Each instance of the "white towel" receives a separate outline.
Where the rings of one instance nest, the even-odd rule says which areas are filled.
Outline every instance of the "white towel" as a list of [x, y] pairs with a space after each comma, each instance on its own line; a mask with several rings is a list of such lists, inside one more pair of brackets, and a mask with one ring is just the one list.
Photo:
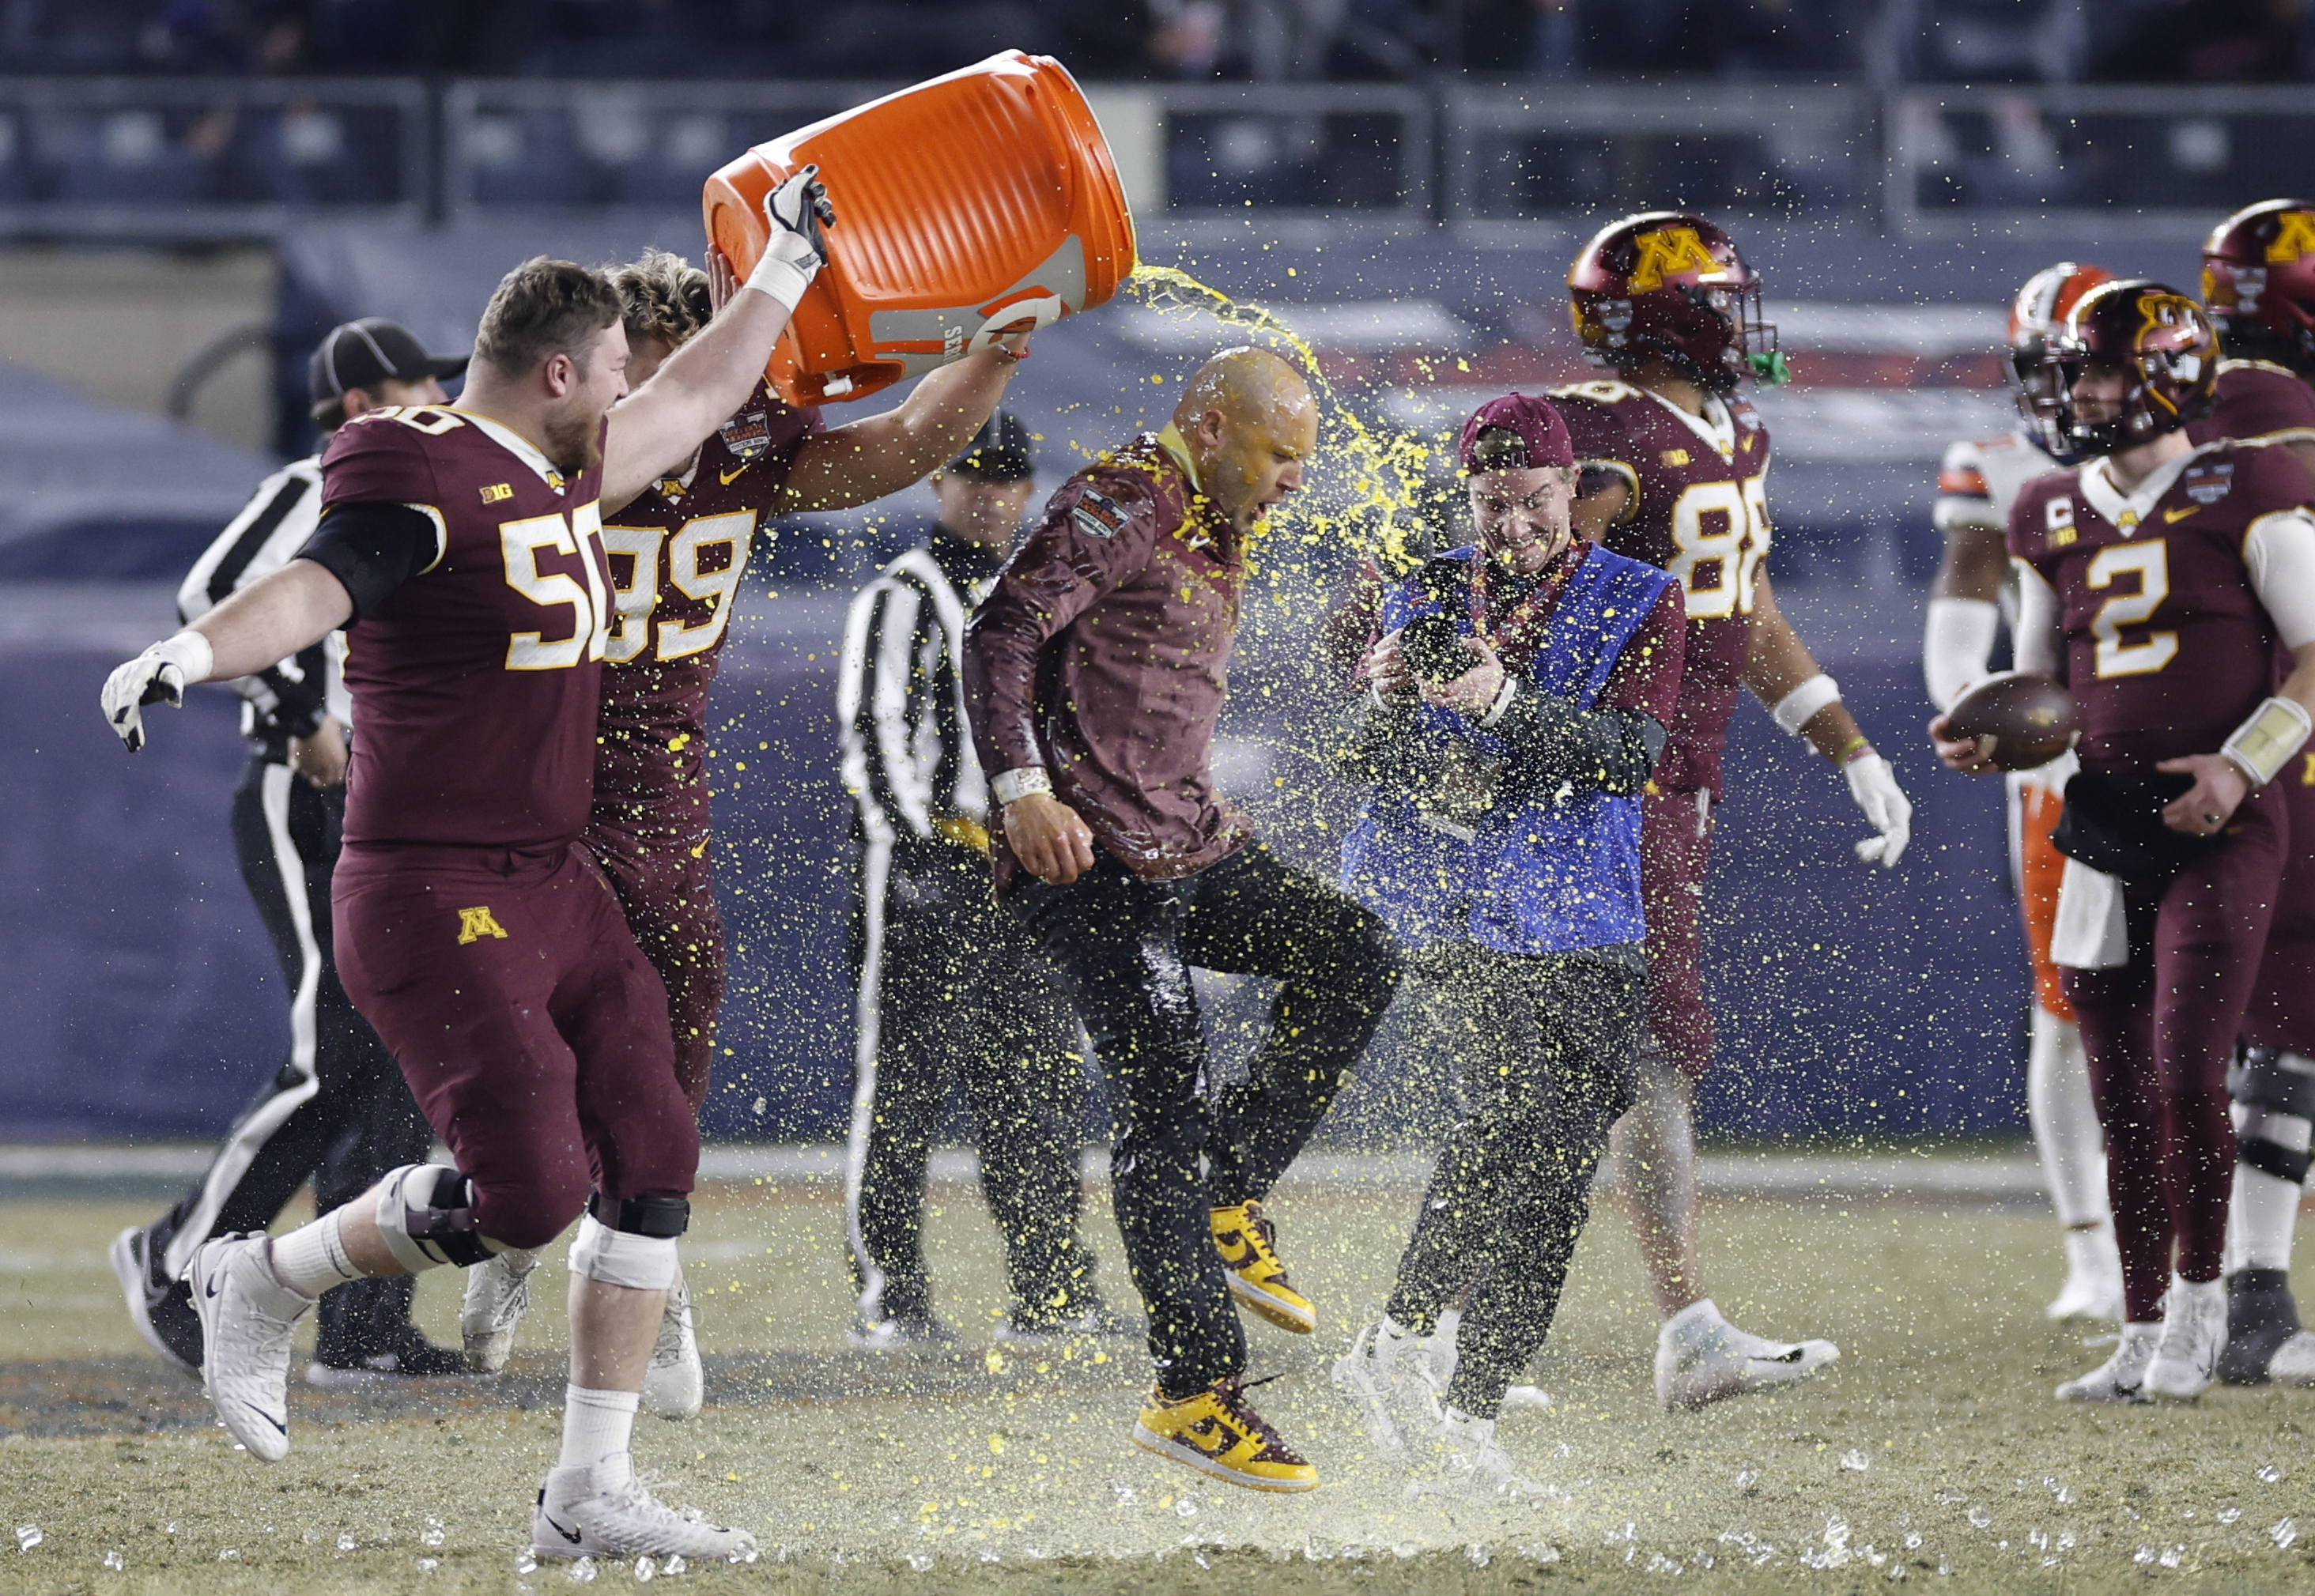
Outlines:
[[2056, 965], [2080, 970], [2116, 969], [2128, 963], [2127, 937], [2121, 882], [2116, 878], [2095, 870], [2069, 856], [2063, 868], [2050, 954]]

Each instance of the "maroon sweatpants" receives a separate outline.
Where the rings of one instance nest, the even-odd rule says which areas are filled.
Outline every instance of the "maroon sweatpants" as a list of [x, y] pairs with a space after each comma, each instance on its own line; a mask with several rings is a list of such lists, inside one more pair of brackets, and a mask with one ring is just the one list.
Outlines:
[[2127, 1318], [2135, 1324], [2157, 1321], [2171, 1271], [2197, 1283], [2219, 1279], [2236, 1147], [2224, 1077], [2257, 976], [2288, 846], [2289, 825], [2281, 791], [2272, 784], [2244, 802], [2219, 849], [2167, 880], [2124, 882], [2129, 962], [2117, 970], [2065, 971], [2066, 991], [2079, 1019], [2098, 1113], [2106, 1134], [2109, 1193], [2123, 1271]]
[[1710, 855], [1711, 816], [1701, 790], [1645, 794], [1642, 802], [1642, 885], [1647, 931], [1649, 1040], [1691, 1084], [1700, 1080], [1710, 1067], [1714, 1045], [1713, 1024], [1704, 1000], [1701, 971], [1700, 909]]
[[2315, 1057], [2315, 749], [2298, 754], [2273, 785], [2282, 790], [2290, 819], [2290, 853], [2256, 989], [2244, 1023], [2243, 1036], [2247, 1042]]
[[537, 1247], [552, 1240], [581, 1212], [591, 1184], [610, 1206], [634, 1196], [687, 1196], [694, 1184], [699, 1146], [696, 1121], [675, 1079], [664, 987], [633, 940], [612, 888], [581, 845], [544, 853], [434, 847], [344, 851], [333, 886], [338, 966], [347, 991], [394, 1053], [423, 1113], [475, 1186], [479, 1232], [509, 1246]]
[[607, 824], [599, 812], [584, 839], [613, 882], [636, 944], [661, 977], [667, 992], [678, 1080], [695, 1113], [703, 1106], [710, 1085], [717, 1022], [725, 986], [724, 934], [712, 882], [712, 839], [704, 830], [695, 838], [643, 838]]

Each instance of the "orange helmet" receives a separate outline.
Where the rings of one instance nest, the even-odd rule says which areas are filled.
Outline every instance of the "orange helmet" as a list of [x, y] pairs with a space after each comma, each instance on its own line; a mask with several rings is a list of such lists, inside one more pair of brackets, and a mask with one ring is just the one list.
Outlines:
[[2040, 447], [2062, 464], [2072, 464], [2075, 446], [2053, 420], [2058, 372], [2047, 358], [2050, 343], [2062, 332], [2068, 316], [2089, 289], [2115, 279], [2113, 272], [2094, 264], [2061, 262], [2035, 273], [2018, 291], [2009, 312], [2005, 337], [2009, 357], [2018, 385], [2016, 405]]
[[[2219, 349], [2216, 332], [2201, 304], [2174, 288], [2144, 279], [2100, 284], [2080, 298], [2045, 357], [2058, 375], [2050, 415], [2080, 456], [2105, 455], [2150, 441], [2205, 416], [2214, 402]], [[2113, 415], [2091, 421], [2079, 414], [2073, 393], [2085, 368], [2096, 364], [2124, 372], [2129, 383]]]
[[2275, 200], [2250, 206], [2222, 222], [2204, 245], [2203, 298], [2228, 353], [2272, 359], [2315, 380], [2315, 201]]
[[1573, 322], [1591, 363], [1621, 370], [1652, 357], [1662, 359], [1710, 392], [1727, 394], [1748, 375], [1781, 382], [1784, 369], [1773, 327], [1761, 320], [1761, 283], [1725, 232], [1700, 216], [1672, 210], [1631, 215], [1603, 228], [1580, 252], [1568, 274]]

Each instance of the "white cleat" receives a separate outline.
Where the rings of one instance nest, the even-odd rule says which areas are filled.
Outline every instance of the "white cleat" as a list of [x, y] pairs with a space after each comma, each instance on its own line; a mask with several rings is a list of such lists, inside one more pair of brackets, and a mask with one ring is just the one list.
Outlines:
[[668, 1420], [686, 1420], [699, 1413], [704, 1395], [704, 1375], [696, 1335], [692, 1303], [679, 1264], [674, 1282], [669, 1291], [658, 1335], [642, 1388], [642, 1403], [650, 1412]]
[[1549, 1395], [1539, 1388], [1530, 1383], [1507, 1388], [1503, 1400], [1502, 1411], [1505, 1413], [1516, 1411], [1548, 1412], [1554, 1406]]
[[2269, 1379], [2276, 1383], [2315, 1387], [2315, 1334], [2302, 1329], [2292, 1334], [2273, 1354], [2266, 1371]]
[[1769, 1342], [1729, 1326], [1708, 1298], [1692, 1305], [1662, 1325], [1655, 1361], [1656, 1392], [1660, 1405], [1668, 1409], [1695, 1407], [1735, 1396], [1764, 1391], [1805, 1379], [1839, 1360], [1839, 1347], [1825, 1339], [1791, 1343]]
[[1496, 1421], [1467, 1415], [1452, 1406], [1442, 1407], [1431, 1432], [1444, 1453], [1441, 1461], [1450, 1482], [1460, 1493], [1488, 1499], [1504, 1499], [1547, 1494], [1543, 1487], [1521, 1475], [1514, 1462], [1495, 1440]]
[[528, 1307], [529, 1279], [540, 1258], [540, 1249], [508, 1249], [467, 1270], [460, 1323], [467, 1369], [479, 1375], [501, 1372], [510, 1354], [516, 1332]]
[[1436, 1427], [1439, 1413], [1436, 1390], [1432, 1382], [1424, 1338], [1388, 1334], [1379, 1321], [1363, 1327], [1346, 1353], [1330, 1367], [1332, 1382], [1360, 1408], [1362, 1428], [1379, 1456], [1393, 1463], [1411, 1461], [1417, 1443]]
[[289, 1451], [286, 1390], [296, 1325], [315, 1302], [279, 1283], [271, 1270], [269, 1236], [258, 1232], [230, 1235], [207, 1241], [194, 1253], [188, 1273], [192, 1302], [200, 1321], [204, 1345], [203, 1379], [214, 1405], [229, 1433], [255, 1458], [270, 1462], [281, 1460]]
[[2124, 1314], [2122, 1281], [2117, 1247], [2109, 1220], [2091, 1229], [2069, 1230], [2064, 1237], [2069, 1274], [2060, 1293], [2045, 1308], [2045, 1317], [2055, 1321], [2076, 1317], [2120, 1322]]
[[2145, 1372], [2144, 1388], [2151, 1396], [2189, 1401], [2200, 1396], [2216, 1379], [2216, 1364], [2227, 1341], [2227, 1303], [2224, 1280], [2196, 1283], [2174, 1275], [2166, 1300], [2164, 1317], [2153, 1352]]
[[549, 1472], [539, 1493], [534, 1514], [532, 1552], [541, 1557], [629, 1558], [644, 1556], [741, 1560], [755, 1553], [757, 1542], [749, 1532], [707, 1523], [692, 1510], [680, 1513], [660, 1502], [634, 1470], [629, 1455], [622, 1453], [590, 1467], [558, 1467]]
[[2115, 1351], [2105, 1362], [2089, 1373], [2056, 1387], [2055, 1396], [2063, 1401], [2133, 1404], [2149, 1400], [2144, 1388], [2147, 1370], [2153, 1358], [2160, 1326], [2124, 1324]]

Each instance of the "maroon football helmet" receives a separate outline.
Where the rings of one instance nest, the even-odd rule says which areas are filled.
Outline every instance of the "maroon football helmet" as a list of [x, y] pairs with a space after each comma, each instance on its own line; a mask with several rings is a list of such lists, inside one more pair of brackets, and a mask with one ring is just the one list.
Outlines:
[[[2080, 457], [2101, 456], [2142, 444], [2204, 417], [2214, 403], [2219, 349], [2216, 332], [2202, 306], [2176, 289], [2143, 279], [2103, 283], [2082, 296], [2071, 313], [2062, 333], [2050, 341], [2045, 359], [2056, 371], [2046, 399], [2048, 415]], [[2086, 368], [2095, 365], [2120, 370], [2128, 381], [2115, 414], [2091, 421], [2080, 414], [2074, 393]]]
[[1629, 216], [1601, 230], [1579, 253], [1568, 275], [1573, 321], [1592, 363], [1622, 371], [1650, 357], [1661, 358], [1711, 392], [1725, 395], [1748, 376], [1776, 384], [1787, 376], [1774, 327], [1761, 321], [1760, 282], [1724, 230], [1689, 212], [1660, 211]]
[[2203, 297], [2226, 352], [2231, 356], [2275, 360], [2315, 381], [2315, 201], [2276, 199], [2253, 205], [2229, 217], [2213, 232], [2204, 246]]
[[2050, 342], [2062, 333], [2068, 315], [2089, 289], [2115, 279], [2115, 273], [2094, 264], [2061, 262], [2033, 274], [2017, 295], [2009, 315], [2006, 338], [2009, 357], [2018, 385], [2015, 403], [2036, 442], [2062, 465], [2074, 463], [2075, 447], [2054, 420], [2054, 397], [2059, 377], [2056, 366], [2047, 359]]

